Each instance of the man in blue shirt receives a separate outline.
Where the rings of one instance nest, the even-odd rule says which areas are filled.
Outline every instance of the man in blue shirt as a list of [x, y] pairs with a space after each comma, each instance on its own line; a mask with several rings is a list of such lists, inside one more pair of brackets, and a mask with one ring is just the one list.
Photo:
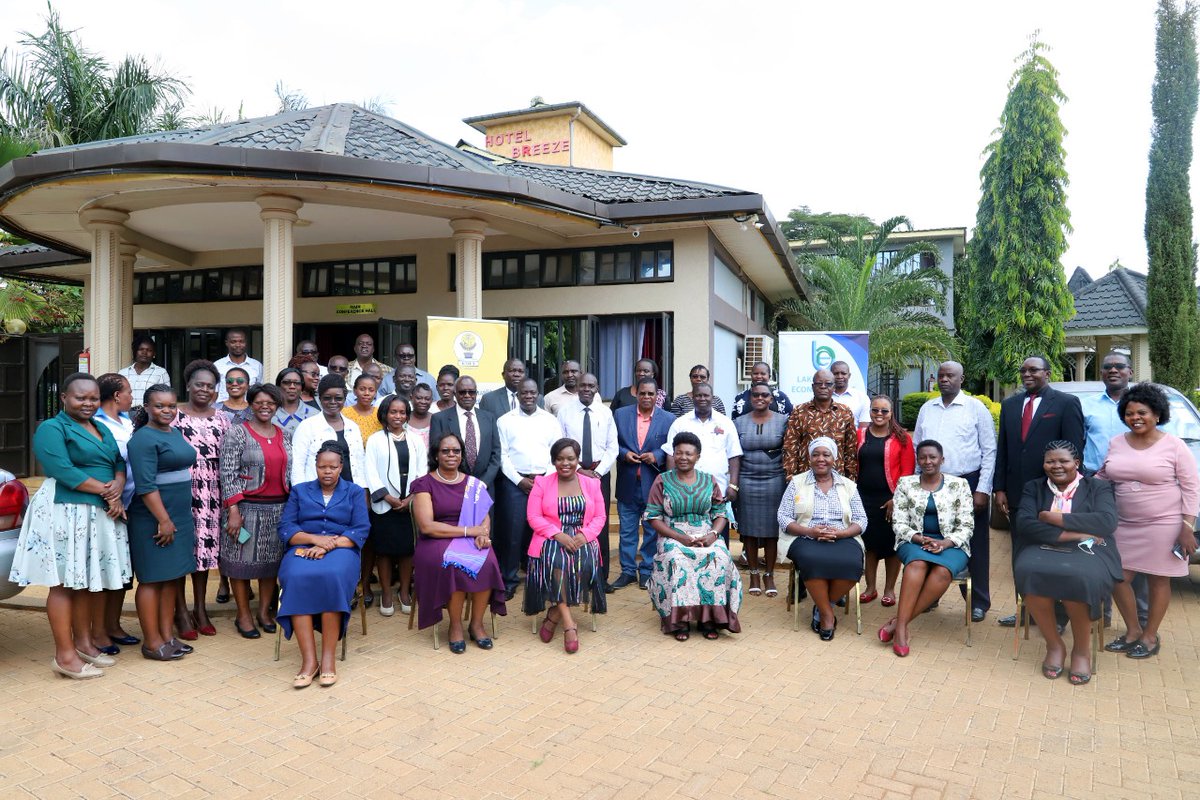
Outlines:
[[1110, 439], [1128, 430], [1119, 416], [1117, 410], [1118, 402], [1130, 383], [1132, 371], [1129, 355], [1117, 352], [1108, 352], [1100, 363], [1100, 376], [1105, 385], [1105, 392], [1087, 398], [1082, 402], [1085, 425], [1085, 445], [1083, 455], [1083, 466], [1086, 474], [1093, 474], [1102, 466], [1108, 450]]

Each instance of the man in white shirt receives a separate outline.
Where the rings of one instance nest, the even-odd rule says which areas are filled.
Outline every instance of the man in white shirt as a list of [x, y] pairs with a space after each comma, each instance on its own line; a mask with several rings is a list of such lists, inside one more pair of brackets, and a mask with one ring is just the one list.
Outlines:
[[729, 418], [713, 409], [713, 393], [710, 385], [702, 382], [693, 387], [692, 396], [693, 410], [676, 419], [672, 425], [662, 449], [667, 455], [667, 469], [673, 468], [673, 439], [679, 432], [690, 431], [701, 440], [701, 452], [695, 469], [711, 474], [725, 498], [732, 503], [738, 491], [737, 483], [740, 471], [740, 460], [743, 453], [735, 427]]
[[870, 400], [866, 393], [850, 386], [849, 381], [851, 373], [849, 365], [843, 361], [835, 361], [830, 367], [834, 381], [832, 400], [847, 406], [851, 409], [860, 428], [870, 424]]
[[989, 570], [990, 566], [989, 528], [990, 498], [995, 463], [996, 437], [991, 413], [981, 401], [962, 392], [963, 368], [958, 362], [948, 361], [939, 365], [937, 375], [940, 397], [928, 400], [920, 409], [912, 437], [914, 447], [922, 441], [931, 439], [940, 442], [944, 451], [943, 473], [965, 478], [973, 493], [974, 527], [970, 545], [969, 569], [972, 577], [972, 620], [980, 622], [990, 608]]
[[610, 593], [616, 590], [609, 585], [610, 546], [608, 516], [611, 497], [611, 473], [618, 454], [617, 430], [611, 410], [598, 400], [598, 378], [587, 372], [578, 379], [576, 398], [566, 402], [559, 409], [558, 418], [563, 436], [573, 439], [581, 444], [580, 473], [600, 479], [604, 503], [605, 522], [598, 540], [602, 555], [602, 574], [606, 591]]
[[312, 340], [302, 340], [296, 344], [295, 355], [307, 355], [312, 357], [317, 364], [321, 378], [328, 373], [327, 367], [319, 363], [319, 351], [317, 346]]
[[214, 362], [220, 373], [218, 384], [218, 401], [228, 400], [228, 394], [225, 382], [226, 373], [233, 367], [240, 367], [248, 372], [250, 386], [261, 383], [263, 375], [263, 367], [262, 363], [247, 355], [247, 339], [246, 332], [239, 328], [231, 328], [226, 332], [224, 340], [228, 355]]
[[578, 361], [568, 360], [561, 365], [560, 374], [562, 385], [558, 388], [546, 394], [544, 400], [544, 406], [547, 411], [556, 415], [563, 404], [574, 399], [578, 390], [578, 383], [581, 372], [581, 367]]
[[170, 376], [164, 368], [153, 363], [156, 356], [156, 347], [154, 342], [149, 336], [139, 335], [133, 339], [132, 347], [134, 362], [129, 366], [118, 371], [129, 381], [132, 395], [133, 408], [143, 406], [145, 389], [158, 384], [171, 385]]
[[528, 378], [521, 382], [517, 394], [518, 408], [500, 416], [496, 423], [500, 448], [500, 475], [496, 481], [496, 503], [494, 541], [497, 556], [505, 582], [506, 592], [510, 599], [519, 584], [518, 569], [521, 555], [526, 552], [532, 536], [527, 519], [528, 496], [533, 487], [533, 477], [554, 471], [549, 448], [563, 435], [555, 417], [537, 406], [538, 386], [535, 380]]

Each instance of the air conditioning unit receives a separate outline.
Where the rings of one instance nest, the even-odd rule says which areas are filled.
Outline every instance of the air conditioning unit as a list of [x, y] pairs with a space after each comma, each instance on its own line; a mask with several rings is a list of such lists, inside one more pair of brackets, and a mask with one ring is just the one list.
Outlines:
[[743, 348], [743, 357], [741, 361], [741, 382], [749, 383], [752, 377], [752, 368], [755, 363], [762, 362], [773, 365], [774, 339], [764, 335], [753, 335], [744, 337]]

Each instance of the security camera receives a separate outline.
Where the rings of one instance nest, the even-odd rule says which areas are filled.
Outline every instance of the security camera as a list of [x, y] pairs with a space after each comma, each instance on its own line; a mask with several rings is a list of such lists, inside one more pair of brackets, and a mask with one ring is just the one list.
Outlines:
[[631, 230], [631, 234], [632, 238], [639, 238], [641, 234], [641, 229], [636, 227]]

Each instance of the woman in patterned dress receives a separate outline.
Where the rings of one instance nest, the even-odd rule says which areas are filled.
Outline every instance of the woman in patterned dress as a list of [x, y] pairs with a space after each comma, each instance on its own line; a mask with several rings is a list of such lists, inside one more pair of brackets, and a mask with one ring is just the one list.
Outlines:
[[652, 603], [660, 617], [663, 634], [673, 634], [677, 641], [687, 641], [693, 620], [706, 639], [719, 639], [718, 629], [723, 628], [732, 633], [741, 632], [737, 614], [742, 599], [740, 577], [721, 535], [728, 522], [728, 508], [714, 479], [708, 474], [695, 469], [701, 450], [701, 442], [694, 433], [681, 432], [672, 440], [674, 468], [656, 478], [648, 497], [645, 518], [657, 534], [657, 553], [653, 562], [649, 591]]
[[606, 613], [606, 602], [598, 537], [607, 521], [599, 479], [579, 474], [580, 444], [573, 439], [563, 438], [551, 445], [550, 454], [556, 472], [535, 478], [528, 500], [527, 517], [532, 530], [525, 597], [525, 614], [532, 616], [547, 612], [539, 634], [543, 642], [548, 643], [553, 639], [555, 627], [561, 622], [563, 626], [565, 651], [570, 654], [579, 650], [578, 624], [571, 615], [570, 606], [589, 605], [592, 613]]
[[216, 635], [216, 630], [207, 614], [206, 597], [209, 570], [219, 568], [221, 497], [219, 464], [221, 443], [230, 424], [228, 416], [217, 411], [213, 404], [217, 396], [217, 382], [220, 378], [219, 371], [211, 361], [196, 360], [189, 363], [184, 370], [184, 380], [189, 402], [181, 405], [174, 425], [196, 452], [196, 462], [192, 470], [192, 502], [196, 541], [196, 571], [192, 573], [193, 608], [190, 614], [186, 603], [184, 581], [180, 578], [176, 620], [181, 639], [196, 640], [198, 632], [205, 635]]

